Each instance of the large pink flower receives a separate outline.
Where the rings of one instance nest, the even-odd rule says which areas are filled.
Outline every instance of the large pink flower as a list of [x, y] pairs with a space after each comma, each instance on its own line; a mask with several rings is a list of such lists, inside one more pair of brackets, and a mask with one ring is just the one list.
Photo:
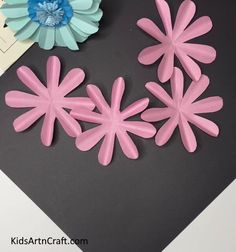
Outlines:
[[183, 96], [184, 84], [183, 74], [179, 68], [175, 68], [174, 73], [171, 79], [172, 99], [161, 86], [152, 82], [146, 84], [146, 88], [156, 97], [168, 107], [162, 108], [150, 108], [141, 114], [142, 119], [149, 122], [155, 122], [167, 119], [169, 120], [161, 127], [156, 136], [156, 145], [162, 146], [168, 142], [177, 126], [179, 127], [182, 141], [186, 149], [190, 152], [194, 152], [197, 146], [197, 142], [194, 134], [189, 124], [190, 123], [196, 126], [208, 134], [215, 137], [219, 135], [219, 129], [217, 125], [211, 121], [196, 114], [209, 113], [219, 111], [223, 105], [223, 101], [221, 97], [211, 97], [196, 101], [196, 100], [207, 88], [209, 84], [209, 78], [203, 74], [198, 82], [192, 82], [192, 83], [184, 95]]
[[174, 55], [176, 55], [186, 72], [194, 81], [198, 81], [201, 76], [201, 70], [200, 68], [193, 59], [195, 59], [203, 63], [208, 64], [214, 61], [216, 57], [216, 53], [215, 49], [209, 46], [191, 43], [186, 43], [186, 42], [209, 32], [212, 27], [212, 23], [209, 17], [205, 16], [198, 19], [187, 28], [194, 16], [196, 11], [196, 7], [193, 1], [185, 0], [181, 5], [178, 11], [175, 23], [173, 29], [169, 6], [165, 0], [155, 0], [156, 2], [157, 8], [163, 23], [165, 29], [166, 35], [158, 28], [154, 22], [147, 18], [140, 19], [137, 23], [138, 26], [151, 36], [160, 42], [160, 44], [149, 47], [145, 49], [140, 53], [138, 58], [139, 62], [145, 65], [150, 65], [154, 63], [163, 56], [160, 64], [158, 68], [158, 76], [161, 82], [165, 82], [169, 80], [173, 74], [174, 64]]
[[123, 78], [118, 78], [113, 85], [111, 102], [111, 106], [108, 105], [99, 88], [94, 85], [87, 85], [87, 91], [89, 96], [96, 106], [100, 113], [93, 112], [86, 109], [76, 109], [72, 110], [71, 115], [80, 120], [93, 123], [100, 124], [100, 126], [87, 130], [77, 137], [76, 146], [83, 151], [87, 151], [94, 147], [103, 137], [104, 139], [99, 152], [98, 158], [100, 163], [105, 166], [110, 163], [113, 155], [114, 144], [116, 135], [125, 155], [131, 159], [137, 159], [139, 155], [136, 146], [127, 132], [129, 132], [144, 138], [150, 138], [154, 136], [156, 132], [155, 128], [149, 123], [138, 121], [127, 121], [125, 120], [141, 112], [149, 105], [149, 99], [145, 98], [137, 101], [121, 112], [120, 107], [125, 88], [125, 84]]
[[57, 118], [68, 135], [72, 137], [77, 137], [81, 132], [81, 128], [77, 121], [72, 117], [70, 115], [64, 108], [69, 109], [73, 109], [76, 107], [85, 107], [92, 110], [94, 105], [89, 98], [83, 97], [64, 97], [68, 94], [82, 83], [85, 77], [84, 71], [78, 68], [71, 70], [59, 86], [60, 70], [60, 60], [54, 56], [53, 57], [49, 57], [47, 65], [47, 87], [44, 86], [36, 76], [28, 67], [22, 66], [17, 71], [18, 76], [22, 82], [37, 95], [33, 95], [19, 91], [11, 91], [6, 94], [6, 104], [11, 107], [18, 108], [33, 108], [16, 119], [13, 124], [16, 131], [21, 132], [28, 128], [38, 120], [41, 116], [45, 115], [45, 116], [41, 132], [41, 138], [43, 145], [50, 146], [52, 142], [54, 129], [54, 125], [56, 118]]

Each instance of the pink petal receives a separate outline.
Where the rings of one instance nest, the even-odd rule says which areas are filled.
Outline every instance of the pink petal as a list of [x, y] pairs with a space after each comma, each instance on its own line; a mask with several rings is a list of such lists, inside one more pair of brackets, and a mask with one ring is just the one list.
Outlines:
[[48, 91], [45, 86], [41, 83], [34, 73], [28, 67], [24, 66], [18, 68], [17, 73], [18, 76], [21, 81], [36, 94], [40, 96], [48, 97]]
[[166, 91], [159, 85], [157, 83], [153, 82], [150, 82], [145, 85], [145, 86], [153, 95], [161, 101], [167, 106], [169, 107], [173, 106], [173, 101]]
[[78, 136], [76, 140], [76, 144], [77, 148], [81, 150], [82, 151], [87, 151], [91, 149], [104, 137], [105, 133], [105, 131], [103, 125], [96, 127], [88, 130], [84, 132], [79, 136]]
[[155, 141], [158, 146], [162, 146], [166, 144], [169, 140], [173, 134], [173, 133], [176, 128], [178, 124], [178, 116], [173, 116], [163, 125], [157, 133], [156, 138], [155, 136]]
[[19, 91], [8, 91], [5, 97], [6, 104], [11, 107], [17, 108], [36, 107], [42, 105], [43, 103], [42, 99], [40, 97], [26, 93]]
[[16, 132], [21, 132], [25, 130], [35, 123], [35, 122], [46, 112], [38, 108], [35, 108], [23, 114], [14, 120], [14, 121], [13, 125]]
[[197, 114], [204, 113], [209, 113], [216, 112], [222, 109], [223, 105], [223, 100], [221, 97], [215, 96], [216, 97], [211, 97], [204, 99], [201, 100], [194, 103], [190, 105], [190, 108], [191, 112], [195, 114], [196, 112]]
[[181, 5], [178, 11], [175, 24], [174, 27], [173, 35], [174, 39], [176, 39], [182, 34], [185, 29], [189, 24], [194, 16], [196, 11], [196, 6], [193, 1], [187, 0], [185, 0]]
[[196, 44], [184, 43], [182, 44], [181, 45], [181, 50], [185, 52], [186, 54], [202, 63], [208, 64], [213, 62], [216, 58], [216, 50], [212, 47], [211, 46]]
[[183, 95], [184, 83], [184, 79], [182, 71], [178, 68], [176, 68], [175, 67], [174, 72], [171, 78], [171, 87], [173, 100], [175, 101], [177, 107], [178, 106], [179, 106], [182, 100]]
[[149, 103], [149, 99], [148, 98], [144, 98], [142, 99], [141, 99], [133, 103], [125, 109], [123, 110], [121, 114], [123, 119], [124, 119], [124, 120], [140, 113], [147, 108], [147, 107]]
[[197, 146], [196, 138], [189, 124], [183, 115], [182, 117], [181, 115], [179, 122], [179, 127], [182, 140], [183, 143], [187, 151], [192, 153], [193, 152], [196, 150]]
[[124, 79], [120, 77], [114, 82], [112, 90], [111, 107], [113, 109], [116, 111], [118, 111], [120, 110], [120, 106], [121, 102], [125, 89], [125, 84]]
[[195, 81], [199, 81], [199, 80], [201, 76], [201, 70], [199, 66], [183, 51], [179, 48], [176, 48], [176, 55], [181, 63], [186, 72], [191, 78], [191, 79]]
[[164, 108], [152, 108], [147, 110], [142, 113], [141, 117], [144, 121], [151, 122], [156, 122], [161, 121], [170, 117], [173, 115], [173, 109], [172, 109], [168, 107]]
[[92, 123], [102, 124], [104, 120], [101, 114], [96, 113], [91, 111], [87, 109], [84, 109], [80, 108], [82, 109], [73, 110], [70, 112], [71, 116], [79, 120]]
[[137, 23], [138, 26], [147, 33], [155, 39], [161, 42], [164, 42], [166, 39], [166, 37], [162, 32], [156, 25], [154, 22], [147, 18], [141, 18]]
[[90, 98], [86, 97], [64, 97], [61, 103], [61, 107], [67, 108], [72, 110], [81, 109], [79, 108], [84, 108], [89, 110], [93, 110], [95, 107], [94, 103], [92, 102]]
[[192, 82], [190, 86], [187, 90], [185, 94], [183, 99], [182, 104], [187, 107], [199, 97], [200, 97], [207, 88], [208, 87], [210, 82], [208, 77], [204, 75], [203, 74], [198, 82]]
[[164, 53], [166, 49], [164, 45], [162, 44], [158, 44], [160, 45], [156, 45], [143, 49], [145, 50], [142, 50], [138, 57], [139, 62], [142, 64], [146, 65], [150, 65], [156, 62]]
[[98, 159], [101, 164], [105, 166], [109, 165], [112, 159], [114, 149], [115, 135], [116, 134], [110, 133], [106, 135], [100, 148], [99, 154], [98, 155]]
[[81, 128], [77, 121], [69, 114], [63, 109], [61, 108], [56, 108], [56, 116], [63, 128], [68, 135], [72, 137], [76, 137], [80, 135], [82, 130], [81, 129]]
[[60, 74], [61, 66], [59, 58], [55, 56], [52, 56], [48, 58], [47, 65], [47, 85], [48, 89], [52, 94], [55, 91], [59, 84]]
[[188, 120], [197, 127], [201, 129], [203, 131], [211, 136], [216, 137], [219, 135], [219, 129], [217, 125], [211, 121], [207, 119], [203, 118], [199, 116], [195, 115], [192, 114], [192, 115], [188, 117]]
[[165, 54], [161, 61], [161, 62], [158, 68], [158, 76], [161, 82], [164, 83], [168, 81], [171, 77], [173, 73], [174, 67], [174, 52], [173, 48], [170, 48]]
[[210, 18], [206, 16], [205, 16], [198, 19], [185, 30], [179, 38], [178, 41], [181, 42], [185, 42], [200, 36], [205, 34], [209, 32], [212, 28], [213, 26], [212, 22]]
[[52, 111], [48, 111], [45, 116], [41, 132], [41, 139], [42, 143], [46, 146], [50, 146], [52, 142], [54, 130], [55, 118], [56, 120], [55, 113]]
[[84, 80], [85, 76], [85, 74], [83, 70], [79, 68], [74, 68], [76, 69], [72, 69], [65, 77], [59, 87], [59, 92], [64, 96], [68, 94], [81, 84]]
[[156, 0], [156, 5], [161, 18], [167, 35], [170, 36], [172, 35], [172, 25], [170, 9], [166, 1], [164, 0]]
[[139, 155], [137, 148], [134, 143], [130, 136], [128, 135], [126, 131], [121, 131], [117, 132], [117, 137], [123, 152], [128, 158], [132, 159], [136, 159], [140, 156]]
[[156, 134], [156, 130], [154, 126], [152, 124], [144, 122], [134, 121], [125, 121], [123, 125], [127, 131], [144, 138], [151, 138]]
[[90, 84], [91, 85], [87, 85], [86, 90], [87, 88], [87, 92], [92, 101], [101, 113], [106, 113], [110, 111], [110, 108], [103, 96], [99, 88], [94, 85]]

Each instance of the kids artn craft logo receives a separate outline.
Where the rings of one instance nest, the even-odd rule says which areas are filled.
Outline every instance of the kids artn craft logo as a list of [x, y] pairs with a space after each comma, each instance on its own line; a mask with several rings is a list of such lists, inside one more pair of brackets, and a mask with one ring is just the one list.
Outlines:
[[65, 237], [57, 238], [50, 237], [44, 238], [25, 237], [11, 237], [10, 243], [12, 244], [10, 245], [22, 245], [26, 246], [31, 245], [54, 245], [88, 245], [88, 239], [83, 238], [81, 239], [70, 239]]

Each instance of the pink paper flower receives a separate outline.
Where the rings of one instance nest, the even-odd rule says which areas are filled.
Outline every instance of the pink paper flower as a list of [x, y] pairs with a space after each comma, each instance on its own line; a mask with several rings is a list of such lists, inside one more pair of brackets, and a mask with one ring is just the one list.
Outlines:
[[47, 65], [47, 87], [44, 86], [36, 76], [28, 67], [22, 66], [17, 71], [18, 76], [21, 81], [37, 95], [33, 95], [19, 91], [11, 91], [7, 93], [5, 99], [8, 106], [16, 108], [33, 108], [17, 118], [13, 124], [16, 132], [22, 132], [28, 128], [38, 120], [41, 116], [45, 115], [45, 116], [41, 132], [41, 137], [42, 143], [46, 146], [50, 146], [53, 138], [54, 126], [55, 120], [58, 119], [67, 134], [72, 137], [77, 137], [81, 132], [81, 128], [77, 121], [73, 118], [70, 115], [65, 109], [73, 109], [76, 107], [84, 107], [89, 109], [93, 109], [94, 105], [89, 98], [83, 97], [64, 97], [68, 94], [82, 83], [85, 77], [84, 71], [78, 68], [71, 70], [59, 86], [60, 70], [60, 60], [54, 56], [53, 57], [49, 57]]
[[168, 142], [177, 126], [179, 127], [180, 132], [183, 144], [189, 152], [193, 152], [196, 150], [197, 144], [195, 136], [189, 124], [190, 123], [196, 126], [208, 134], [214, 137], [217, 137], [219, 133], [219, 129], [217, 125], [211, 121], [196, 114], [209, 113], [219, 111], [223, 106], [223, 101], [221, 97], [211, 97], [196, 101], [196, 100], [207, 88], [209, 84], [209, 78], [203, 74], [198, 82], [192, 82], [192, 83], [184, 95], [183, 96], [184, 82], [183, 75], [180, 69], [175, 68], [174, 73], [171, 79], [172, 99], [159, 84], [151, 82], [146, 84], [146, 88], [156, 97], [164, 103], [168, 107], [162, 108], [151, 108], [142, 113], [141, 118], [146, 121], [151, 122], [155, 122], [167, 119], [169, 120], [161, 127], [156, 136], [156, 145], [162, 146]]
[[71, 115], [80, 120], [93, 123], [100, 124], [100, 126], [87, 130], [77, 137], [76, 146], [83, 151], [87, 151], [94, 147], [104, 136], [104, 139], [99, 152], [98, 157], [100, 163], [105, 166], [111, 162], [114, 147], [115, 137], [117, 137], [124, 154], [131, 159], [137, 159], [139, 154], [136, 146], [127, 132], [129, 132], [144, 138], [150, 138], [154, 136], [156, 132], [155, 128], [149, 123], [138, 121], [127, 121], [125, 120], [141, 112], [149, 105], [149, 99], [147, 98], [139, 100], [134, 103], [121, 112], [120, 107], [125, 88], [125, 83], [123, 78], [118, 78], [113, 85], [111, 102], [111, 106], [108, 105], [99, 88], [94, 85], [87, 85], [87, 93], [96, 106], [100, 113], [93, 112], [86, 109], [76, 109], [72, 110]]
[[181, 5], [178, 11], [175, 23], [173, 29], [169, 6], [165, 0], [155, 0], [156, 2], [157, 8], [163, 23], [165, 29], [166, 35], [164, 35], [154, 22], [147, 18], [140, 19], [137, 23], [138, 26], [155, 39], [159, 41], [160, 44], [149, 47], [145, 49], [140, 53], [138, 58], [139, 62], [145, 65], [150, 65], [154, 63], [163, 56], [162, 60], [158, 68], [158, 76], [161, 82], [165, 82], [169, 80], [173, 74], [174, 64], [174, 55], [176, 55], [188, 75], [195, 81], [199, 81], [201, 74], [201, 68], [192, 60], [194, 59], [203, 63], [208, 64], [214, 61], [216, 57], [216, 53], [215, 49], [209, 46], [191, 43], [186, 43], [186, 42], [209, 32], [212, 28], [212, 22], [209, 17], [205, 16], [198, 19], [187, 28], [194, 16], [196, 11], [196, 7], [193, 1], [185, 0]]

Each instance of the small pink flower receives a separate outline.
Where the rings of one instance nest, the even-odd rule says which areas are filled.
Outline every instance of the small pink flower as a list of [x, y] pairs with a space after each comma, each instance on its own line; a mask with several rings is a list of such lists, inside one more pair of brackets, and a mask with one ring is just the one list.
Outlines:
[[46, 146], [50, 146], [53, 138], [54, 126], [55, 120], [58, 119], [67, 134], [72, 137], [77, 137], [81, 132], [81, 128], [77, 121], [73, 118], [70, 115], [65, 109], [72, 109], [76, 107], [85, 107], [92, 110], [94, 105], [89, 98], [83, 97], [64, 97], [68, 94], [82, 83], [85, 77], [84, 71], [78, 68], [71, 70], [59, 86], [60, 70], [61, 66], [58, 58], [54, 56], [49, 58], [47, 64], [47, 87], [44, 86], [36, 76], [28, 67], [22, 66], [17, 71], [18, 76], [21, 81], [37, 95], [33, 95], [19, 91], [11, 91], [7, 93], [5, 99], [8, 106], [16, 108], [33, 108], [17, 118], [13, 124], [16, 132], [22, 132], [28, 128], [37, 121], [40, 117], [45, 116], [41, 132], [41, 137], [42, 143]]
[[87, 93], [96, 106], [100, 113], [93, 112], [86, 109], [76, 109], [72, 110], [71, 115], [80, 120], [93, 123], [100, 124], [100, 126], [87, 130], [77, 137], [76, 146], [83, 151], [87, 151], [94, 147], [103, 137], [104, 139], [99, 152], [98, 157], [100, 163], [105, 166], [109, 164], [112, 160], [115, 138], [116, 136], [124, 153], [129, 159], [137, 159], [139, 155], [136, 146], [127, 132], [129, 132], [144, 138], [150, 138], [154, 136], [156, 132], [155, 128], [149, 123], [138, 121], [127, 121], [125, 120], [143, 111], [149, 105], [149, 99], [147, 98], [139, 100], [134, 103], [121, 112], [120, 107], [125, 88], [125, 83], [123, 78], [118, 78], [113, 85], [111, 102], [111, 106], [108, 105], [99, 88], [94, 85], [87, 85]]
[[178, 11], [175, 23], [173, 29], [169, 6], [165, 0], [155, 0], [156, 2], [157, 8], [163, 23], [166, 32], [166, 36], [154, 23], [154, 22], [147, 18], [140, 19], [137, 23], [138, 26], [155, 39], [159, 41], [160, 44], [149, 47], [145, 49], [140, 53], [138, 58], [139, 62], [145, 65], [150, 65], [154, 63], [163, 56], [162, 60], [158, 68], [158, 76], [161, 82], [165, 82], [169, 80], [173, 74], [174, 64], [174, 55], [176, 55], [188, 75], [195, 81], [199, 81], [201, 74], [201, 68], [192, 60], [194, 59], [206, 64], [212, 63], [216, 57], [216, 53], [215, 49], [209, 46], [191, 43], [186, 43], [186, 42], [209, 32], [212, 28], [212, 22], [209, 17], [205, 16], [198, 19], [187, 28], [194, 16], [196, 11], [196, 7], [193, 1], [185, 0], [181, 5]]
[[211, 97], [196, 101], [196, 100], [207, 88], [209, 84], [209, 78], [203, 74], [198, 82], [192, 82], [192, 83], [184, 95], [183, 96], [184, 82], [183, 74], [179, 68], [175, 68], [174, 73], [171, 79], [172, 99], [159, 84], [151, 82], [146, 84], [146, 88], [156, 97], [164, 103], [168, 107], [162, 108], [151, 108], [142, 113], [141, 118], [146, 121], [151, 122], [155, 122], [167, 119], [169, 120], [161, 127], [156, 136], [156, 145], [162, 146], [168, 142], [177, 126], [179, 127], [180, 132], [183, 144], [189, 152], [193, 152], [196, 150], [197, 144], [195, 136], [189, 124], [190, 123], [194, 125], [213, 137], [217, 137], [219, 133], [219, 129], [217, 125], [211, 121], [196, 114], [209, 113], [219, 111], [223, 106], [223, 101], [221, 97]]

